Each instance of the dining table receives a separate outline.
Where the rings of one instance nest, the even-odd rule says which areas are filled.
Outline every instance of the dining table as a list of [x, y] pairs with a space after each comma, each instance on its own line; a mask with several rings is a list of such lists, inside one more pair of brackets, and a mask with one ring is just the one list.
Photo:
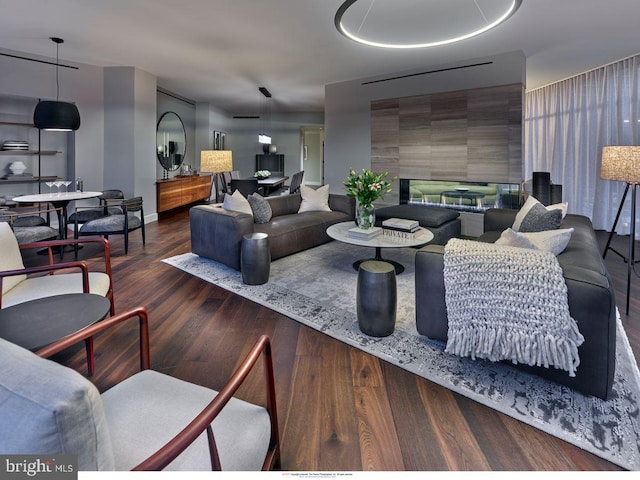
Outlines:
[[270, 193], [283, 185], [285, 181], [289, 179], [289, 177], [284, 175], [273, 175], [266, 178], [258, 179], [258, 186], [263, 188], [264, 192], [264, 196], [268, 196]]
[[62, 192], [24, 195], [15, 197], [12, 200], [17, 203], [50, 203], [57, 209], [58, 221], [65, 239], [67, 238], [67, 222], [68, 214], [67, 209], [70, 202], [73, 201], [94, 198], [99, 196], [103, 193], [99, 191], [89, 191], [85, 192], [75, 191], [69, 192]]

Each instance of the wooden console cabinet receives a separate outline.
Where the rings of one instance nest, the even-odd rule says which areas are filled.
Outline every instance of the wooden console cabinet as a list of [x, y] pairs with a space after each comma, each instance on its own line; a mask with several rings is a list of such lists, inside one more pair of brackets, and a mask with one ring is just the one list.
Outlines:
[[212, 175], [191, 175], [189, 176], [177, 176], [167, 180], [160, 180], [156, 182], [157, 196], [157, 211], [160, 213], [178, 207], [210, 198], [211, 190]]

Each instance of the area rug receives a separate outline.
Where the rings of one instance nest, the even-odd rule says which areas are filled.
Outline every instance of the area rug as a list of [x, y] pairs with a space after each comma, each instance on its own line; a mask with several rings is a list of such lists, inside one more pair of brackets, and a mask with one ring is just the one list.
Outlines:
[[243, 284], [241, 273], [216, 262], [189, 253], [162, 260], [168, 264], [274, 310], [337, 339], [564, 440], [629, 470], [640, 470], [640, 373], [619, 317], [617, 323], [616, 368], [613, 393], [608, 401], [582, 395], [568, 388], [520, 371], [506, 364], [462, 358], [444, 353], [444, 345], [419, 336], [415, 328], [414, 249], [384, 249], [383, 255], [406, 266], [405, 272], [397, 276], [398, 302], [396, 330], [390, 337], [371, 338], [359, 331], [355, 306], [357, 274], [351, 263], [374, 252], [362, 247], [333, 242], [324, 245], [271, 262], [269, 283], [253, 286]]

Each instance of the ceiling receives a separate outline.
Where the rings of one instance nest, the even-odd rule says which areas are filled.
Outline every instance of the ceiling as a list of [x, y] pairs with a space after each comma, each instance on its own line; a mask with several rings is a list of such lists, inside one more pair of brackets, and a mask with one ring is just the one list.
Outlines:
[[[323, 111], [325, 84], [450, 63], [522, 49], [527, 59], [527, 89], [536, 88], [635, 54], [640, 52], [640, 0], [524, 0], [519, 10], [502, 25], [477, 37], [458, 43], [429, 49], [389, 50], [356, 44], [338, 33], [334, 25], [334, 15], [344, 0], [47, 0], [2, 0], [0, 16], [0, 48], [29, 54], [55, 57], [55, 45], [48, 38], [52, 36], [62, 37], [66, 42], [60, 46], [60, 60], [103, 66], [134, 66], [157, 76], [159, 86], [192, 100], [208, 102], [232, 114], [256, 112], [260, 102], [259, 86], [266, 86], [273, 95], [271, 111], [308, 112]], [[389, 0], [400, 5], [407, 0]], [[445, 0], [420, 0], [441, 3]]]

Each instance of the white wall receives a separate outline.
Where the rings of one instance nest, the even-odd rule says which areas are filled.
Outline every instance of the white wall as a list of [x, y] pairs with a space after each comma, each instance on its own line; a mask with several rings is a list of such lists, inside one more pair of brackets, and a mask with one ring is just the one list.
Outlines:
[[123, 190], [125, 197], [142, 196], [144, 201], [145, 214], [149, 215], [156, 211], [155, 172], [156, 165], [155, 146], [156, 94], [156, 80], [154, 76], [133, 67], [110, 67], [104, 69], [105, 98], [104, 109], [105, 124], [104, 135], [105, 142], [104, 189], [115, 188]]
[[[525, 83], [525, 56], [519, 51], [455, 63], [414, 69], [410, 71], [391, 73], [384, 75], [325, 85], [325, 183], [331, 185], [330, 190], [336, 193], [343, 193], [342, 183], [351, 167], [358, 171], [371, 166], [370, 101], [375, 100], [491, 86], [515, 83]], [[490, 62], [490, 64], [461, 69], [455, 67]], [[434, 72], [423, 75], [413, 75], [421, 72]], [[391, 78], [412, 75], [405, 78]], [[363, 84], [372, 81], [376, 83]]]

